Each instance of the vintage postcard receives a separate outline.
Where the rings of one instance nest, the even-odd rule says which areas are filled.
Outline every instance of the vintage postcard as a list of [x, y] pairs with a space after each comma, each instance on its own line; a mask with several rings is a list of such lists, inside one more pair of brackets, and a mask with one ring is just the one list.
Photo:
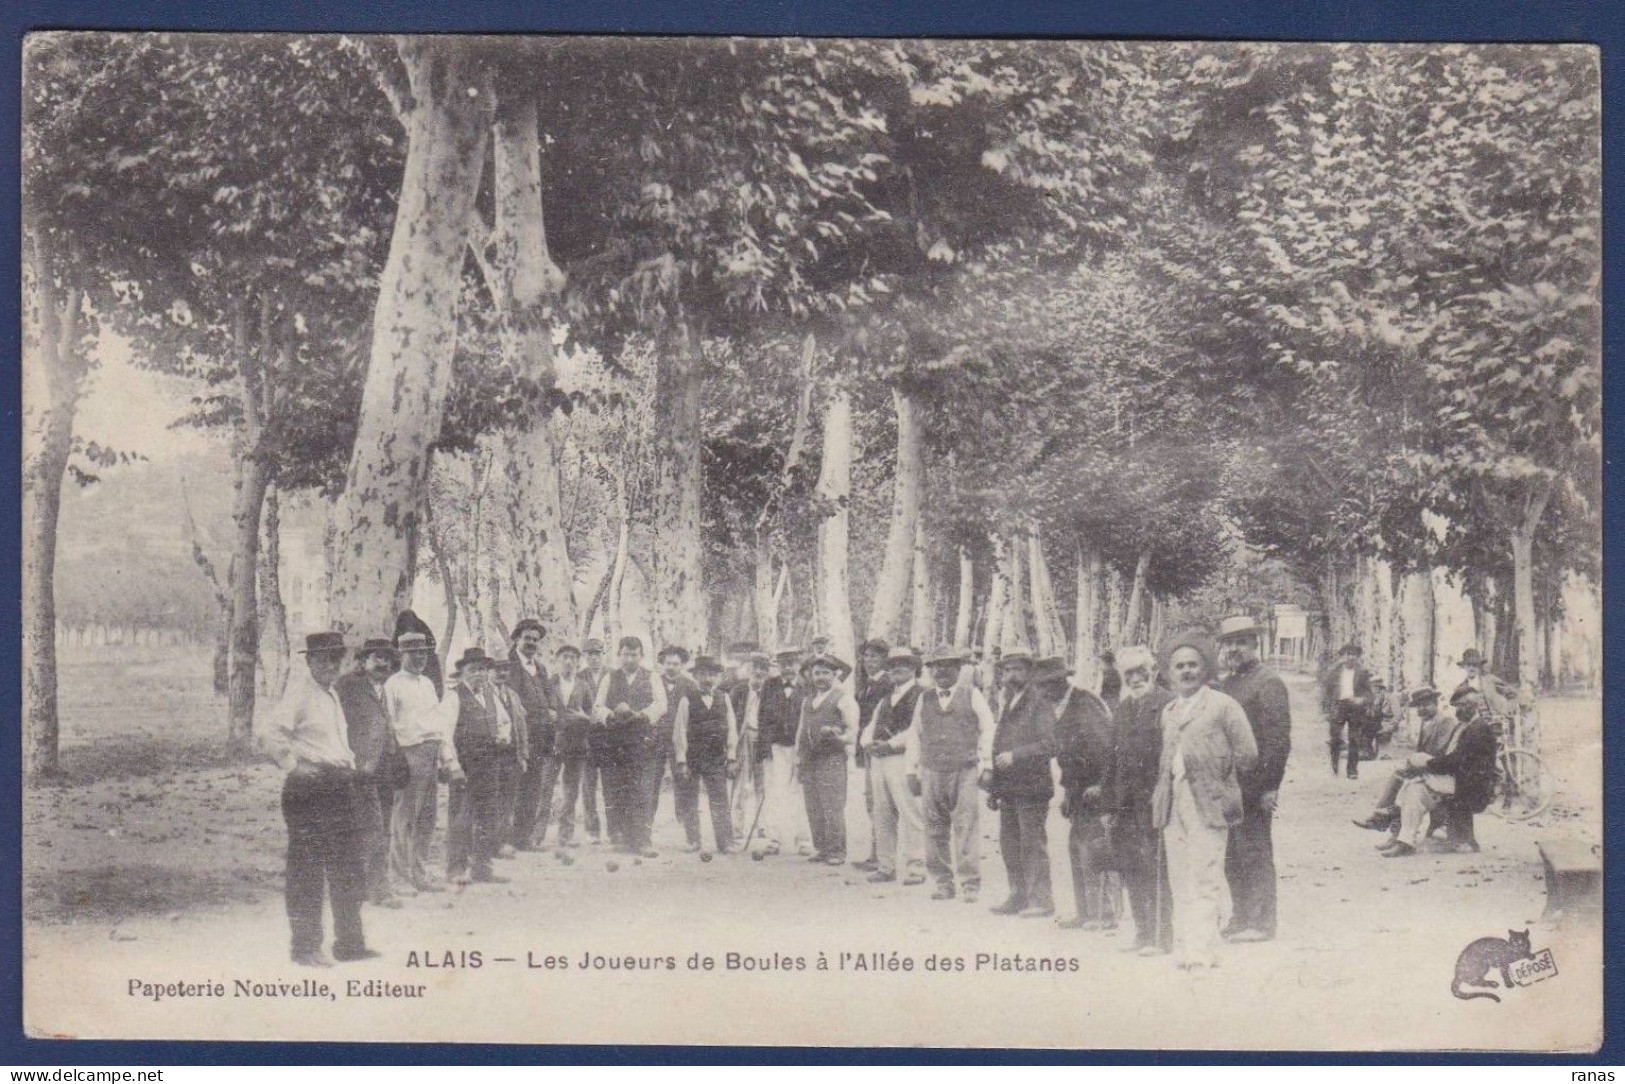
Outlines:
[[32, 1037], [660, 1044], [1382, 1051], [1593, 1051], [1602, 1041], [1600, 114], [1598, 51], [1587, 46], [209, 34], [44, 32], [24, 53], [24, 1024]]

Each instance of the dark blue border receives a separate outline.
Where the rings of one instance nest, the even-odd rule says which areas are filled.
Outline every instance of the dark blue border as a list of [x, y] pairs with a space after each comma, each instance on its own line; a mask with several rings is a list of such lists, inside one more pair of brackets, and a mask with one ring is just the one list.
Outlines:
[[[366, 4], [303, 5], [285, 0], [230, 3], [183, 0], [135, 4], [126, 0], [16, 0], [0, 7], [0, 133], [0, 178], [6, 178], [0, 223], [0, 346], [8, 363], [19, 357], [20, 279], [18, 159], [21, 38], [30, 29], [75, 28], [325, 31], [455, 30], [900, 36], [1067, 36], [1231, 39], [1590, 42], [1601, 47], [1604, 97], [1604, 289], [1621, 278], [1621, 174], [1618, 164], [1625, 7], [1610, 0], [1577, 0], [1377, 3], [1372, 0], [1101, 0], [1086, 4], [1043, 3], [992, 5], [974, 0], [723, 2], [719, 0], [611, 0], [573, 5], [491, 0], [459, 7], [432, 0], [375, 0]], [[0, 938], [0, 1064], [94, 1065], [292, 1063], [478, 1064], [575, 1063], [846, 1063], [1373, 1064], [1460, 1063], [1597, 1065], [1625, 1062], [1625, 1045], [1613, 1023], [1622, 1000], [1619, 923], [1608, 925], [1605, 988], [1608, 1028], [1604, 1049], [1594, 1058], [1130, 1052], [1042, 1052], [624, 1047], [570, 1047], [138, 1042], [27, 1040], [21, 1032], [20, 796], [0, 804]], [[1613, 584], [1621, 570], [1620, 527], [1625, 524], [1611, 471], [1625, 419], [1619, 400], [1621, 313], [1611, 304], [1605, 314], [1605, 582]], [[20, 538], [20, 369], [13, 369], [4, 406], [0, 509], [12, 539]], [[0, 613], [0, 687], [20, 689], [20, 613], [12, 606]], [[21, 727], [0, 727], [0, 779], [17, 780]], [[1625, 633], [1625, 607], [1604, 612], [1605, 668], [1610, 674]], [[0, 598], [20, 599], [20, 562], [0, 562]], [[1608, 899], [1625, 899], [1625, 862], [1607, 864]], [[1605, 784], [1609, 794], [1625, 784], [1621, 763], [1607, 756]], [[1610, 805], [1606, 824], [1609, 849], [1622, 840], [1620, 809]], [[1619, 685], [1606, 682], [1603, 718], [1611, 719], [1623, 696]]]

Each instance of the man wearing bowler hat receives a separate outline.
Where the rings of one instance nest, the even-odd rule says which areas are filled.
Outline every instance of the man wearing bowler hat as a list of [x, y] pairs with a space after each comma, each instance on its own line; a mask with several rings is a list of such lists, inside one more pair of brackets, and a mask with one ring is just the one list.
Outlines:
[[[1228, 674], [1218, 688], [1240, 704], [1249, 722], [1259, 754], [1254, 766], [1238, 774], [1243, 810], [1242, 821], [1231, 828], [1227, 843], [1225, 869], [1232, 899], [1232, 916], [1222, 936], [1236, 942], [1266, 941], [1275, 937], [1277, 918], [1277, 880], [1273, 852], [1272, 829], [1279, 789], [1290, 752], [1291, 715], [1287, 689], [1280, 677], [1260, 661], [1258, 626], [1251, 616], [1241, 615], [1222, 620], [1217, 638], [1222, 662]], [[1354, 772], [1356, 732], [1351, 725], [1350, 772]]]
[[[510, 843], [518, 851], [539, 850], [544, 844], [551, 815], [553, 794], [561, 767], [554, 753], [558, 707], [554, 694], [553, 680], [540, 655], [545, 629], [535, 618], [525, 618], [512, 628], [513, 653], [506, 665], [508, 687], [517, 695], [523, 707], [527, 730], [526, 757], [519, 780]], [[559, 830], [561, 846], [573, 827], [573, 802], [561, 818]]]
[[307, 672], [294, 678], [273, 716], [266, 737], [266, 748], [287, 773], [280, 802], [288, 831], [285, 902], [291, 933], [291, 958], [296, 965], [322, 967], [332, 965], [323, 950], [323, 897], [330, 901], [334, 927], [333, 957], [344, 962], [379, 956], [366, 946], [361, 919], [364, 873], [356, 829], [355, 804], [359, 782], [343, 707], [334, 687], [347, 651], [341, 633], [323, 632], [307, 636], [304, 650]]
[[335, 687], [346, 717], [348, 742], [355, 757], [358, 779], [356, 812], [358, 833], [365, 869], [366, 900], [376, 905], [395, 909], [401, 906], [391, 887], [388, 868], [389, 850], [388, 819], [400, 773], [405, 767], [391, 731], [383, 690], [397, 663], [397, 654], [390, 638], [367, 639], [357, 655], [357, 668], [336, 680]]
[[1321, 699], [1328, 726], [1328, 744], [1333, 775], [1338, 773], [1346, 732], [1348, 753], [1346, 772], [1348, 779], [1357, 779], [1361, 736], [1371, 701], [1371, 674], [1360, 662], [1362, 650], [1358, 644], [1351, 642], [1342, 647], [1339, 663], [1328, 670], [1322, 680]]
[[[602, 840], [604, 822], [600, 812], [599, 795], [603, 788], [604, 750], [602, 743], [602, 728], [594, 727], [589, 730], [587, 758], [583, 765], [581, 786], [584, 824], [590, 841], [596, 845]], [[581, 665], [580, 674], [594, 697], [607, 671], [605, 660], [605, 646], [602, 640], [594, 638], [586, 640], [581, 649]]]
[[957, 895], [968, 903], [976, 902], [981, 888], [978, 781], [990, 778], [994, 729], [992, 712], [982, 692], [972, 683], [959, 680], [969, 654], [953, 649], [938, 649], [929, 661], [933, 686], [918, 697], [905, 755], [910, 788], [921, 795], [925, 833], [927, 871], [937, 885], [932, 900], [952, 900]]

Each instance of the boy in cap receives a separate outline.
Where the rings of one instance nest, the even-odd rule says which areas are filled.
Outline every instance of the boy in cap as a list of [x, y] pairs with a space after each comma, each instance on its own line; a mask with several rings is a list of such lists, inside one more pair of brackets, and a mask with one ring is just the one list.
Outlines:
[[557, 722], [553, 752], [554, 763], [562, 765], [563, 799], [559, 827], [559, 846], [564, 847], [578, 846], [574, 836], [574, 810], [587, 770], [591, 742], [594, 689], [589, 680], [578, 674], [581, 652], [572, 645], [563, 644], [556, 651], [557, 672], [553, 684], [554, 701], [557, 712]]
[[[585, 826], [590, 841], [596, 845], [602, 838], [603, 821], [599, 811], [599, 797], [603, 784], [603, 758], [600, 743], [601, 729], [596, 727], [589, 731], [587, 758], [583, 766], [582, 787], [582, 802]], [[592, 637], [582, 645], [582, 664], [580, 675], [595, 695], [607, 670], [605, 663], [605, 647], [601, 640]]]
[[291, 958], [296, 965], [322, 967], [332, 965], [323, 951], [323, 897], [330, 899], [335, 933], [333, 956], [340, 960], [359, 960], [380, 955], [366, 947], [361, 917], [364, 882], [363, 861], [358, 844], [354, 809], [357, 775], [342, 704], [334, 688], [346, 651], [341, 634], [326, 631], [306, 637], [307, 673], [294, 676], [266, 731], [266, 748], [287, 773], [280, 803], [288, 832], [285, 903], [291, 934]]
[[730, 699], [719, 687], [725, 669], [715, 658], [702, 655], [694, 661], [694, 687], [684, 692], [675, 712], [673, 735], [674, 785], [684, 798], [678, 803], [680, 812], [686, 812], [683, 826], [691, 841], [700, 841], [698, 790], [703, 785], [711, 817], [717, 853], [728, 853], [733, 847], [732, 819], [728, 801], [728, 781], [737, 769], [737, 727]]

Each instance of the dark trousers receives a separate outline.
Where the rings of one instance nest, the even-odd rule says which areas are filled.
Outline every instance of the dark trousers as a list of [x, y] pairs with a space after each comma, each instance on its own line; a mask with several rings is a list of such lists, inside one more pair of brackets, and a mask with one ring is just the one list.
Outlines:
[[631, 846], [638, 841], [645, 804], [642, 789], [645, 755], [642, 740], [629, 737], [608, 750], [601, 762], [602, 779], [607, 831], [611, 842], [618, 846]]
[[689, 844], [694, 847], [700, 844], [697, 807], [697, 788], [685, 788], [677, 785], [673, 747], [670, 735], [659, 737], [649, 745], [642, 784], [646, 803], [635, 843], [645, 847], [651, 845], [653, 825], [658, 809], [662, 785], [665, 777], [671, 773], [673, 780], [673, 793], [676, 818], [683, 827]]
[[703, 786], [712, 821], [715, 844], [718, 851], [727, 851], [733, 846], [733, 830], [728, 793], [728, 778], [726, 766], [719, 763], [694, 767], [674, 778], [674, 788], [680, 818], [690, 843], [700, 844], [702, 840], [699, 811], [699, 793]]
[[1114, 827], [1114, 850], [1135, 923], [1137, 944], [1157, 946], [1170, 951], [1172, 944], [1172, 900], [1168, 883], [1166, 858], [1161, 841], [1161, 833], [1153, 827], [1150, 809], [1119, 815]]
[[354, 811], [359, 852], [364, 872], [365, 898], [375, 903], [389, 898], [392, 894], [389, 879], [389, 860], [390, 838], [388, 828], [388, 812], [393, 799], [393, 789], [377, 784], [372, 779], [362, 779], [354, 789]]
[[557, 840], [560, 845], [568, 843], [574, 836], [576, 799], [581, 787], [585, 756], [549, 756], [531, 763], [521, 785], [520, 812], [516, 819], [513, 841], [515, 846], [544, 846], [552, 814], [555, 796], [561, 777], [563, 783], [562, 806], [559, 817]]
[[501, 840], [501, 766], [504, 761], [511, 763], [513, 754], [509, 748], [494, 748], [468, 756], [459, 756], [466, 780], [451, 785], [449, 799], [449, 825], [447, 843], [447, 868], [449, 878], [468, 872], [478, 879], [492, 874], [492, 859]]
[[355, 809], [357, 785], [348, 772], [338, 771], [287, 777], [280, 800], [288, 832], [285, 890], [285, 904], [290, 926], [292, 951], [295, 955], [320, 951], [323, 943], [323, 901], [328, 898], [333, 914], [335, 953], [341, 956], [357, 955], [366, 948], [360, 912], [365, 878], [356, 825]]
[[510, 842], [513, 835], [516, 809], [520, 786], [525, 773], [522, 764], [512, 755], [500, 758], [497, 764], [498, 792], [497, 846]]
[[1333, 771], [1338, 769], [1340, 752], [1345, 748], [1344, 732], [1346, 728], [1347, 734], [1347, 775], [1356, 776], [1366, 723], [1366, 712], [1362, 706], [1346, 701], [1337, 701], [1332, 706], [1328, 722], [1328, 740]]
[[1232, 900], [1231, 927], [1236, 930], [1251, 929], [1273, 936], [1276, 931], [1276, 872], [1273, 854], [1272, 829], [1273, 816], [1249, 801], [1240, 824], [1230, 829], [1225, 860], [1225, 870]]
[[1068, 840], [1068, 849], [1077, 918], [1084, 921], [1096, 921], [1115, 925], [1119, 917], [1120, 901], [1118, 879], [1105, 866], [1105, 849], [1109, 841], [1102, 817], [1093, 812], [1079, 812], [1071, 819]]
[[583, 817], [587, 834], [595, 841], [602, 836], [603, 826], [599, 811], [599, 796], [603, 770], [602, 757], [597, 751], [587, 753], [582, 763], [580, 788], [582, 797]]
[[1000, 805], [1000, 844], [1012, 900], [1030, 906], [1053, 907], [1053, 898], [1050, 865], [1048, 856], [1046, 823], [1049, 804], [1048, 799], [1026, 800], [1002, 799]]
[[800, 764], [802, 786], [813, 846], [816, 854], [829, 858], [845, 858], [847, 851], [845, 812], [847, 785], [847, 764], [844, 749], [830, 753], [815, 753], [804, 756]]

